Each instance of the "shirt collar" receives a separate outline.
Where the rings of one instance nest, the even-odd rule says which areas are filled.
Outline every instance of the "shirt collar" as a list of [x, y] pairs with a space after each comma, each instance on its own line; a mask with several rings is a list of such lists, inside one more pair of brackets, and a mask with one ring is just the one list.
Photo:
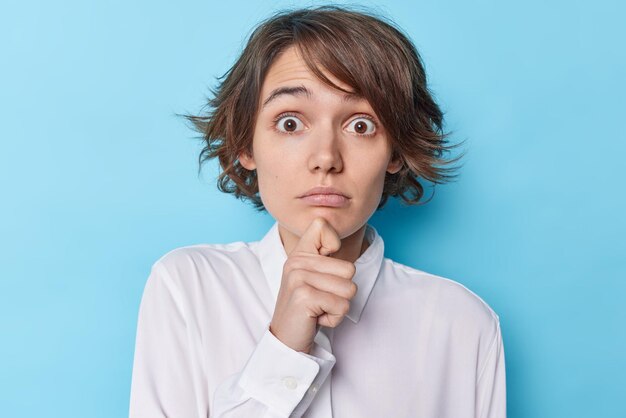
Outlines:
[[[366, 224], [365, 237], [370, 244], [366, 250], [355, 262], [356, 271], [352, 281], [358, 286], [357, 294], [351, 299], [349, 312], [346, 316], [354, 323], [358, 322], [379, 274], [384, 256], [384, 243], [381, 237], [373, 226]], [[257, 244], [257, 252], [263, 272], [268, 282], [273, 298], [274, 304], [277, 299], [282, 277], [282, 272], [287, 256], [279, 234], [277, 221]]]

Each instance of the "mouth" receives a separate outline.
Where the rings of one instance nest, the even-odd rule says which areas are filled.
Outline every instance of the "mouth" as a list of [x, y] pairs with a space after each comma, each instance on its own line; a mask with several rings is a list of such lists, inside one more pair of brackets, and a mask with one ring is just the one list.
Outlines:
[[349, 196], [338, 189], [330, 186], [317, 186], [312, 188], [305, 193], [297, 197], [302, 198], [313, 195], [336, 195], [341, 196], [347, 199], [350, 199], [350, 196]]
[[348, 198], [342, 195], [332, 194], [311, 194], [300, 198], [308, 204], [314, 206], [342, 207], [348, 203]]

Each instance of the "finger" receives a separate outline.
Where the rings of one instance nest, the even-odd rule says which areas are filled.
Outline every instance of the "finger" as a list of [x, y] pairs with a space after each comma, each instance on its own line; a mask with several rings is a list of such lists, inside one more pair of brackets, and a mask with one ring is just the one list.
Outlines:
[[328, 313], [324, 313], [317, 318], [317, 331], [319, 331], [319, 327], [322, 326], [333, 328], [337, 327], [341, 323], [345, 317], [345, 315], [336, 315]]
[[299, 253], [301, 254], [291, 255], [284, 266], [284, 270], [288, 272], [296, 270], [306, 270], [311, 272], [315, 272], [335, 275], [347, 279], [352, 279], [356, 272], [356, 268], [355, 264], [349, 261], [336, 258], [305, 253]]
[[293, 251], [298, 251], [313, 254], [323, 255], [325, 256], [338, 251], [341, 246], [341, 241], [335, 229], [329, 224], [327, 220], [321, 217], [317, 217], [312, 221], [303, 234]]
[[[318, 324], [331, 327], [337, 326], [349, 311], [350, 306], [350, 302], [346, 299], [331, 293], [326, 292], [310, 287], [307, 292], [311, 300], [315, 301], [310, 307], [309, 317], [318, 317]], [[321, 316], [323, 319], [319, 320]]]
[[349, 281], [344, 278], [330, 274], [326, 274], [322, 273], [303, 270], [297, 276], [299, 280], [308, 285], [313, 287], [318, 290], [336, 295], [349, 300], [353, 298], [356, 293], [358, 288], [356, 284], [350, 280]]

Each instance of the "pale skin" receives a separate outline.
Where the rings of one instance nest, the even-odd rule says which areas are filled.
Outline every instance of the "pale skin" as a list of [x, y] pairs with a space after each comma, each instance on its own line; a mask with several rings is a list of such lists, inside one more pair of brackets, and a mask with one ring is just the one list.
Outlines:
[[[358, 290], [352, 281], [355, 271], [354, 263], [370, 244], [364, 238], [366, 224], [380, 202], [386, 173], [397, 173], [401, 168], [401, 161], [391, 159], [392, 147], [383, 127], [367, 100], [357, 97], [344, 100], [344, 93], [324, 84], [311, 73], [294, 47], [290, 47], [275, 59], [263, 82], [252, 144], [252, 156], [244, 152], [238, 157], [242, 166], [257, 173], [260, 195], [266, 209], [278, 222], [279, 234], [288, 257], [283, 268], [282, 281], [269, 330], [286, 345], [297, 351], [309, 353], [319, 325], [333, 327], [339, 325], [349, 310], [350, 302]], [[340, 190], [348, 199], [342, 208], [307, 202], [299, 197], [315, 186], [330, 186]], [[281, 94], [262, 106], [274, 90], [281, 87], [305, 87], [309, 94]], [[349, 91], [354, 90], [324, 70], [325, 75], [337, 85]]]

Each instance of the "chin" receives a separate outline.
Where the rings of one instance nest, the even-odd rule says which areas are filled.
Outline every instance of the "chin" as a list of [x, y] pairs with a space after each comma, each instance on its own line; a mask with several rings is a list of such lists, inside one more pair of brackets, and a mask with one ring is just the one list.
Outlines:
[[299, 235], [303, 234], [310, 223], [317, 217], [322, 217], [335, 229], [340, 239], [344, 239], [355, 233], [366, 224], [367, 220], [359, 219], [354, 218], [354, 214], [339, 211], [335, 208], [322, 207], [318, 207], [308, 216], [304, 217], [299, 226], [302, 228]]
[[369, 219], [368, 214], [371, 216], [375, 208], [371, 212], [360, 210], [356, 211], [354, 205], [346, 208], [340, 208], [324, 206], [302, 206], [298, 204], [294, 206], [286, 203], [277, 207], [273, 207], [270, 205], [265, 205], [268, 212], [284, 229], [297, 236], [302, 236], [312, 221], [317, 217], [322, 217], [333, 227], [341, 240], [353, 234], [363, 227]]

